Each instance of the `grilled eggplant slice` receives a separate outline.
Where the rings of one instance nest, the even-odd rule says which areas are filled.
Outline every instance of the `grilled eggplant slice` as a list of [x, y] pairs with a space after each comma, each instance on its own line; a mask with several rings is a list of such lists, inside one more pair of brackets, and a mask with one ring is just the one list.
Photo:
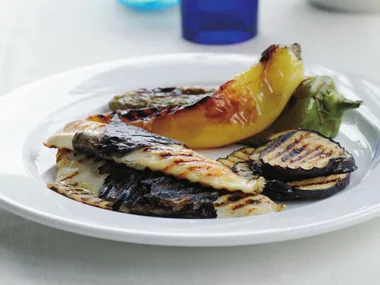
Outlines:
[[224, 190], [216, 190], [209, 187], [204, 187], [197, 183], [192, 183], [159, 173], [148, 170], [141, 171], [75, 151], [65, 150], [59, 150], [57, 154], [57, 160], [58, 174], [55, 182], [47, 185], [48, 187], [67, 197], [83, 203], [105, 209], [142, 215], [183, 218], [213, 218], [236, 217], [268, 213], [274, 211], [284, 210], [284, 205], [278, 205], [265, 196], [261, 195], [248, 195], [241, 192], [230, 193]]
[[[244, 178], [248, 180], [254, 180], [259, 178], [262, 174], [261, 164], [258, 158], [261, 151], [266, 147], [263, 147], [256, 149], [252, 147], [246, 147], [233, 152], [229, 155], [227, 157], [218, 159], [218, 161], [231, 168], [233, 172]], [[283, 182], [276, 180], [265, 180], [265, 185], [262, 193], [267, 196], [271, 199], [278, 201], [283, 201], [294, 200], [299, 198], [293, 190], [289, 185]]]
[[342, 174], [335, 174], [327, 176], [306, 179], [304, 180], [285, 183], [277, 180], [267, 180], [262, 194], [276, 201], [285, 201], [303, 199], [303, 200], [310, 199], [323, 199], [332, 196], [346, 188], [350, 182], [351, 173], [344, 173]]
[[345, 173], [341, 174], [335, 174], [323, 177], [319, 177], [307, 179], [300, 181], [295, 181], [287, 183], [292, 187], [295, 194], [299, 197], [305, 199], [321, 199], [329, 197], [339, 192], [348, 186], [350, 182], [351, 173]]
[[[284, 201], [295, 200], [300, 198], [291, 186], [284, 182], [270, 179], [266, 179], [264, 188], [262, 194], [276, 201]], [[261, 175], [260, 164], [254, 165], [249, 162], [239, 162], [232, 166], [232, 171], [248, 180], [258, 179]]]
[[[295, 181], [286, 183], [278, 180], [268, 179], [265, 180], [265, 186], [262, 193], [264, 195], [275, 201], [286, 201], [302, 199], [323, 199], [331, 196], [343, 190], [349, 185], [351, 176], [350, 173], [345, 173], [341, 174], [335, 174], [323, 177], [311, 178], [299, 181]], [[261, 173], [257, 171], [257, 168], [251, 168], [252, 164], [248, 162], [237, 162], [232, 167], [232, 171], [248, 180], [260, 178]], [[255, 165], [256, 166], [260, 167], [260, 163]]]
[[262, 164], [262, 169], [264, 177], [275, 179], [286, 182], [306, 179], [315, 177], [326, 176], [333, 174], [348, 173], [357, 169], [353, 156], [342, 147], [338, 143], [315, 132], [307, 130], [290, 130], [283, 133], [267, 144], [265, 148], [260, 154], [259, 159]]
[[239, 162], [244, 162], [248, 160], [253, 151], [255, 151], [255, 148], [251, 147], [244, 147], [233, 152], [229, 155], [224, 158], [221, 158], [217, 159], [217, 161], [232, 169], [235, 164]]
[[[290, 132], [288, 131], [273, 135], [265, 140], [265, 144], [257, 148], [244, 148], [234, 152], [225, 158], [219, 160], [227, 166], [231, 168], [235, 173], [249, 180], [262, 176], [266, 179], [264, 189], [262, 193], [272, 199], [278, 201], [284, 201], [300, 199], [322, 199], [333, 195], [347, 187], [350, 181], [350, 172], [354, 170], [351, 168], [349, 172], [334, 174], [323, 176], [323, 172], [317, 173], [316, 177], [298, 180], [290, 182], [286, 180], [277, 180], [272, 178], [278, 176], [267, 170], [260, 159], [262, 154], [269, 148], [276, 139], [281, 139], [281, 135], [286, 135]], [[306, 148], [308, 144], [314, 145], [315, 136], [305, 136], [299, 140], [301, 145]], [[288, 153], [292, 153], [292, 147], [297, 147], [297, 144], [291, 143], [289, 148], [282, 146]], [[245, 152], [250, 154], [247, 162], [246, 156], [239, 152], [243, 150], [250, 150]], [[342, 148], [340, 154], [351, 156]], [[277, 153], [279, 156], [284, 155], [283, 149]], [[297, 169], [287, 168], [288, 171], [300, 171]], [[313, 155], [305, 151], [305, 157]], [[335, 148], [331, 147], [335, 153], [339, 153]], [[319, 135], [318, 137], [317, 144], [321, 143]], [[283, 179], [284, 175], [279, 177]], [[332, 141], [328, 140], [330, 144]], [[339, 169], [338, 166], [334, 168]], [[319, 150], [326, 152], [322, 149]]]
[[230, 191], [241, 191], [245, 193], [259, 193], [263, 190], [264, 178], [259, 178], [256, 180], [248, 181], [232, 172], [231, 170], [220, 163], [207, 158], [200, 154], [188, 148], [181, 143], [164, 137], [147, 132], [140, 128], [124, 124], [116, 117], [114, 121], [107, 125], [99, 123], [86, 121], [78, 121], [68, 124], [65, 128], [63, 133], [59, 133], [52, 136], [45, 141], [45, 145], [49, 147], [63, 148], [91, 154], [104, 159], [111, 160], [117, 163], [140, 170], [149, 169], [153, 171], [160, 171], [167, 175], [171, 175], [179, 179], [184, 179], [194, 183], [199, 183], [206, 187], [211, 187], [215, 189], [224, 189]]

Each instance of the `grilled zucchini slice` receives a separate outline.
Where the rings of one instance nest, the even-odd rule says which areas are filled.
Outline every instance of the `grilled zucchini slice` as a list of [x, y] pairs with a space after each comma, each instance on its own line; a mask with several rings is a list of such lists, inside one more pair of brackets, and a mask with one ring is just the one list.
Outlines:
[[[289, 130], [276, 137], [268, 143], [263, 151], [259, 154], [259, 160], [262, 164], [263, 177], [280, 180], [285, 182], [294, 181], [334, 174], [348, 173], [357, 169], [353, 156], [336, 142], [315, 132], [307, 130]], [[250, 159], [253, 160], [251, 155]]]

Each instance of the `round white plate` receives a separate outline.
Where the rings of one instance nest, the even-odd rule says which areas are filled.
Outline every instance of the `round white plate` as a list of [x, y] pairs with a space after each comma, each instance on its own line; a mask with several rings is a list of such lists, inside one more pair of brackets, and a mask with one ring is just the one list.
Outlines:
[[[55, 151], [43, 148], [42, 139], [59, 129], [67, 122], [103, 110], [113, 95], [136, 88], [178, 85], [218, 85], [248, 68], [257, 58], [239, 55], [211, 54], [178, 54], [121, 60], [91, 66], [60, 74], [24, 87], [0, 99], [1, 130], [0, 155], [2, 162], [0, 166], [0, 206], [23, 217], [57, 228], [86, 235], [127, 242], [176, 246], [220, 246], [265, 243], [292, 239], [314, 235], [346, 227], [376, 216], [380, 209], [380, 192], [378, 187], [379, 165], [380, 111], [380, 88], [371, 82], [354, 76], [337, 73], [326, 68], [314, 66], [308, 69], [308, 74], [323, 74], [332, 76], [336, 81], [338, 89], [351, 99], [362, 99], [365, 103], [359, 110], [347, 111], [337, 140], [354, 155], [359, 169], [354, 173], [349, 187], [331, 198], [315, 202], [293, 202], [284, 212], [241, 218], [198, 220], [187, 220], [149, 217], [126, 214], [100, 209], [73, 201], [50, 190], [45, 186], [46, 182], [54, 180], [55, 172]], [[225, 148], [203, 152], [213, 158], [224, 156], [238, 146], [232, 146]]]

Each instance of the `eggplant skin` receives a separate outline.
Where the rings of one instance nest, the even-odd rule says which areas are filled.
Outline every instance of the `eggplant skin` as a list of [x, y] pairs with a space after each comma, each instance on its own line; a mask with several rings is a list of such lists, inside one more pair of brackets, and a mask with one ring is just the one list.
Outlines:
[[348, 155], [346, 158], [330, 159], [328, 164], [326, 168], [322, 169], [315, 167], [311, 169], [306, 171], [302, 169], [298, 169], [296, 170], [288, 168], [274, 167], [264, 164], [262, 166], [262, 170], [263, 176], [270, 179], [274, 179], [286, 182], [290, 182], [302, 180], [319, 176], [328, 176], [334, 174], [338, 174], [354, 172], [357, 168], [355, 161], [352, 155]]
[[[325, 177], [320, 177], [291, 182], [289, 184], [276, 180], [266, 180], [265, 187], [262, 194], [267, 196], [271, 199], [277, 201], [306, 200], [319, 200], [324, 199], [330, 197], [343, 190], [349, 185], [351, 177], [351, 173], [343, 173], [345, 174], [332, 175]], [[327, 182], [318, 182], [312, 183], [313, 180], [318, 180], [325, 181]], [[301, 185], [308, 185], [305, 187], [299, 185]], [[309, 180], [311, 184], [307, 184]]]
[[286, 201], [297, 200], [302, 198], [302, 196], [298, 195], [297, 191], [290, 186], [286, 183], [281, 181], [275, 180], [266, 180], [265, 186], [263, 191], [262, 194], [268, 197], [273, 200], [278, 201]]
[[[285, 201], [294, 200], [300, 198], [296, 193], [293, 188], [286, 183], [276, 180], [265, 180], [265, 183], [262, 194], [273, 200], [280, 201]], [[232, 167], [232, 171], [248, 180], [252, 180], [256, 179], [261, 175], [261, 171], [257, 169], [261, 167], [257, 163], [252, 169], [252, 164], [249, 162], [237, 162]]]
[[[272, 168], [266, 169], [260, 158], [261, 153], [271, 146], [272, 142], [283, 135], [290, 137], [294, 134], [293, 132], [285, 131], [273, 135], [267, 138], [264, 143], [256, 148], [251, 147], [238, 150], [232, 153], [227, 157], [219, 160], [229, 167], [237, 174], [249, 180], [254, 179], [261, 176], [265, 178], [265, 184], [262, 194], [276, 201], [287, 201], [303, 199], [323, 199], [332, 196], [346, 188], [350, 182], [351, 172], [355, 166], [355, 162], [352, 162], [353, 157], [339, 145], [341, 156], [334, 158], [333, 162], [327, 161], [330, 163], [336, 163], [336, 168], [332, 168], [332, 171], [339, 173], [323, 176], [324, 172], [315, 170], [316, 175], [312, 178], [305, 178], [299, 175], [295, 177], [301, 177], [300, 180], [285, 181], [283, 173], [282, 172], [276, 173]], [[241, 153], [242, 150], [249, 155], [248, 161], [243, 159], [247, 157]], [[289, 171], [298, 171], [298, 169], [289, 169]], [[292, 147], [288, 151], [292, 152]], [[279, 178], [283, 180], [277, 180]]]
[[351, 173], [344, 173], [342, 174], [336, 174], [324, 177], [320, 177], [308, 179], [302, 181], [298, 181], [290, 182], [289, 184], [292, 188], [298, 197], [304, 199], [322, 199], [330, 197], [341, 191], [346, 188], [349, 184], [351, 180]]
[[[301, 180], [314, 177], [327, 176], [334, 174], [354, 172], [357, 168], [354, 157], [350, 154], [338, 143], [333, 140], [313, 131], [301, 129], [296, 129], [284, 132], [266, 145], [266, 147], [260, 154], [259, 158], [261, 165], [263, 176], [269, 179], [274, 179], [286, 182]], [[308, 144], [317, 142], [314, 138], [318, 138], [318, 142], [315, 146]], [[312, 163], [318, 164], [320, 166], [313, 166]]]

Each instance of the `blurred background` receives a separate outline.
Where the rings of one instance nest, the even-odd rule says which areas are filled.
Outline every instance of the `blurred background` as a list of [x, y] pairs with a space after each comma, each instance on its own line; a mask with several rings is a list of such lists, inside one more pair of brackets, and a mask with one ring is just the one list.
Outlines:
[[[259, 53], [271, 44], [300, 42], [306, 64], [321, 64], [329, 67], [352, 71], [377, 79], [376, 63], [380, 63], [380, 42], [378, 38], [379, 17], [376, 13], [346, 12], [316, 8], [306, 0], [270, 0], [260, 1], [258, 13], [258, 33], [254, 38], [238, 44], [228, 45], [202, 45], [184, 40], [181, 35], [181, 21], [179, 4], [175, 4], [163, 9], [138, 9], [129, 7], [116, 0], [68, 0], [62, 1], [40, 0], [0, 0], [0, 95], [24, 84], [49, 75], [79, 66], [134, 56], [169, 53], [196, 52], [230, 52], [254, 54]], [[371, 1], [337, 0], [324, 1], [352, 3]]]

